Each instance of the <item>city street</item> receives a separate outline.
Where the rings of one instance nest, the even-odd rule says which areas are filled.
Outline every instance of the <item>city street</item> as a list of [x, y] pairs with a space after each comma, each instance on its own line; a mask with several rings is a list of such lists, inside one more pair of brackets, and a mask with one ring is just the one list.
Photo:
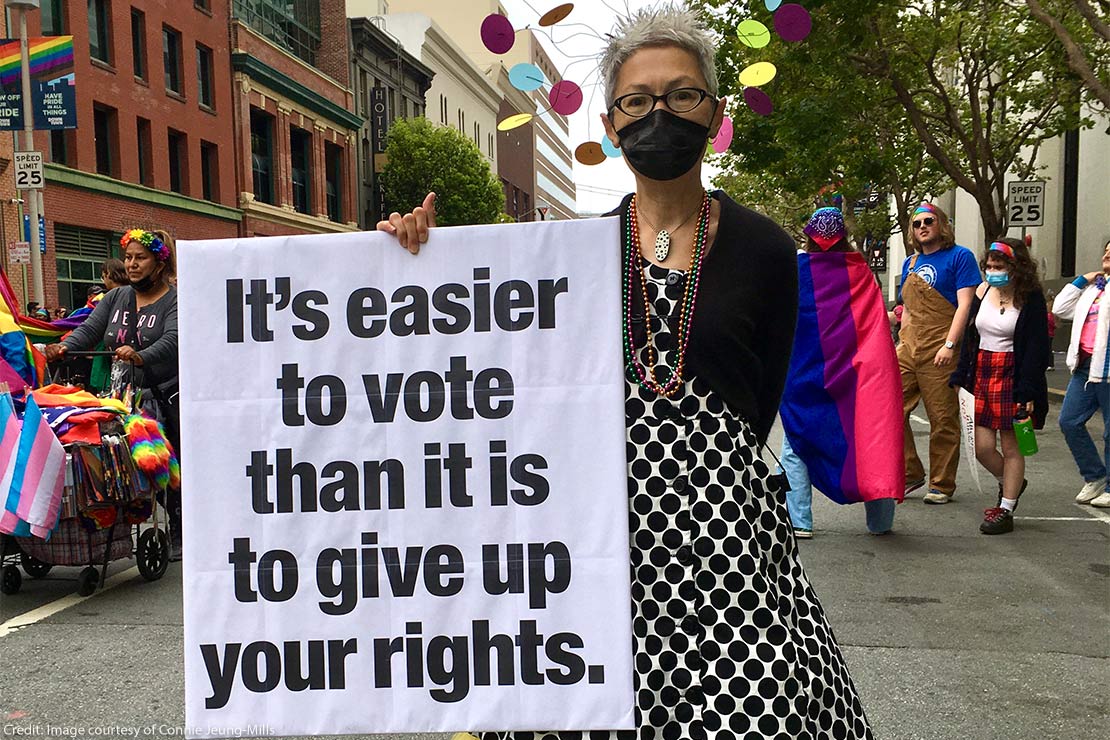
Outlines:
[[[1054, 396], [1049, 428], [1039, 434], [1040, 452], [1028, 462], [1029, 489], [1022, 499], [1013, 534], [988, 538], [977, 532], [983, 509], [994, 503], [993, 482], [979, 495], [962, 461], [957, 497], [948, 506], [923, 506], [919, 492], [899, 507], [893, 536], [871, 537], [866, 532], [862, 507], [837, 507], [818, 495], [814, 499], [815, 538], [801, 543], [802, 557], [850, 664], [877, 739], [1104, 738], [1110, 700], [1110, 512], [1072, 503], [1081, 482], [1054, 422], [1060, 399]], [[65, 727], [118, 735], [122, 728], [154, 728], [147, 736], [183, 732], [181, 569], [175, 563], [161, 582], [147, 583], [124, 561], [114, 566], [109, 588], [87, 599], [73, 595], [77, 569], [58, 568], [41, 581], [26, 579], [21, 592], [0, 601], [0, 725], [4, 736], [60, 734]], [[1063, 388], [1067, 373], [1057, 371], [1050, 376], [1051, 387]], [[914, 422], [920, 450], [924, 453], [926, 425]], [[1102, 425], [1091, 422], [1097, 438]]]

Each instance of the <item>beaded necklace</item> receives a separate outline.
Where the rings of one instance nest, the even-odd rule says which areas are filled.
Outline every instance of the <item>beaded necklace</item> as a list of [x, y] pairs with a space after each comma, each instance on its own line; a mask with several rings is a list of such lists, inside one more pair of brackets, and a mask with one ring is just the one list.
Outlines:
[[[668, 398], [674, 396], [683, 386], [686, 353], [699, 282], [709, 221], [711, 200], [708, 192], [705, 192], [702, 204], [682, 302], [676, 345], [679, 353], [675, 369], [665, 383], [661, 384], [655, 376], [655, 350], [650, 324], [651, 306], [648, 292], [646, 271], [642, 263], [635, 197], [630, 202], [626, 230], [626, 267], [623, 280], [624, 326], [624, 347], [627, 368], [636, 378], [641, 387]], [[636, 269], [640, 270], [640, 282], [645, 312], [646, 344], [648, 355], [647, 367], [639, 360], [634, 342], [631, 315], [633, 274]]]

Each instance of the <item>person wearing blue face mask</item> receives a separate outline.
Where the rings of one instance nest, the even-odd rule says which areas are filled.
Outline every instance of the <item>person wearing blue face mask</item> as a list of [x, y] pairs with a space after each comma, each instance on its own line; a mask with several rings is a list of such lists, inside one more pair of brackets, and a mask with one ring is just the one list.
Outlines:
[[1023, 241], [1007, 238], [992, 242], [980, 263], [987, 279], [978, 288], [972, 305], [964, 344], [956, 371], [951, 375], [950, 384], [964, 388], [975, 395], [975, 458], [999, 480], [998, 503], [987, 510], [979, 530], [985, 534], [1001, 534], [1013, 531], [1013, 511], [1028, 482], [1024, 479], [1025, 465], [1012, 425], [1016, 413], [1023, 411], [1033, 417], [1035, 429], [1043, 428], [1048, 408], [1045, 370], [1050, 352], [1046, 304], [1035, 265]]

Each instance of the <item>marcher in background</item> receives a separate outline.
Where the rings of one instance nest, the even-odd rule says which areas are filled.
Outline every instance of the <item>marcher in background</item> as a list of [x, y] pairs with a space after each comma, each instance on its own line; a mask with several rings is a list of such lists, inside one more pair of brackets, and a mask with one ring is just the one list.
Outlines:
[[102, 282], [108, 291], [118, 287], [124, 286], [129, 284], [126, 268], [123, 261], [116, 258], [109, 258], [102, 263], [101, 272]]
[[975, 397], [975, 451], [977, 460], [999, 481], [998, 500], [995, 507], [987, 508], [979, 530], [985, 534], [1002, 534], [1013, 531], [1013, 513], [1028, 482], [1024, 477], [1025, 459], [1019, 449], [1013, 426], [1015, 415], [1021, 410], [1032, 417], [1035, 429], [1043, 428], [1048, 408], [1045, 368], [1050, 348], [1048, 338], [1047, 307], [1034, 263], [1024, 242], [1017, 239], [1001, 239], [991, 244], [980, 263], [987, 278], [976, 291], [958, 367], [951, 377], [951, 383], [973, 393]]
[[[1110, 484], [1107, 480], [1107, 471], [1110, 466], [1110, 392], [1107, 385], [1110, 366], [1110, 355], [1107, 351], [1107, 338], [1110, 325], [1110, 309], [1105, 299], [1105, 290], [1110, 270], [1110, 240], [1104, 246], [1101, 270], [1082, 275], [1062, 288], [1053, 305], [1053, 311], [1060, 319], [1073, 320], [1066, 362], [1072, 373], [1058, 420], [1063, 434], [1085, 483], [1075, 499], [1077, 503], [1110, 509]], [[1103, 448], [1101, 456], [1086, 428], [1087, 422], [1098, 409], [1103, 413]]]
[[[154, 401], [168, 440], [179, 456], [177, 293], [168, 283], [167, 278], [175, 273], [176, 264], [173, 240], [166, 232], [134, 229], [125, 233], [121, 240], [129, 284], [108, 292], [85, 321], [60, 343], [48, 345], [45, 352], [48, 361], [56, 361], [64, 357], [68, 350], [90, 350], [102, 342], [107, 349], [115, 352], [116, 365], [112, 369], [113, 380], [119, 375], [125, 382], [129, 376], [128, 366], [133, 363], [142, 398]], [[180, 559], [181, 544], [181, 516], [180, 491], [167, 491], [167, 507], [170, 521], [171, 559]]]
[[882, 536], [892, 530], [896, 503], [904, 498], [905, 474], [902, 444], [888, 434], [874, 434], [875, 429], [898, 429], [900, 418], [901, 386], [898, 365], [881, 291], [864, 258], [848, 242], [842, 212], [836, 208], [818, 208], [804, 228], [808, 242], [799, 255], [799, 313], [791, 362], [780, 411], [784, 432], [782, 465], [790, 486], [786, 500], [796, 537], [812, 538], [812, 483], [837, 504], [864, 502], [869, 533]]
[[[702, 185], [702, 161], [708, 144], [721, 126], [727, 102], [718, 97], [715, 42], [693, 11], [666, 6], [636, 11], [610, 34], [600, 67], [608, 110], [602, 126], [635, 175], [636, 189], [613, 214], [621, 216], [621, 241], [596, 248], [621, 250], [623, 290], [630, 551], [636, 729], [627, 731], [483, 733], [483, 740], [630, 739], [766, 736], [868, 738], [872, 735], [844, 658], [799, 559], [780, 485], [760, 455], [775, 418], [786, 377], [796, 317], [797, 281], [794, 241], [771, 220]], [[416, 254], [434, 222], [434, 194], [409, 214], [393, 213], [377, 227], [397, 236], [401, 245]]]
[[1050, 347], [1048, 361], [1048, 370], [1055, 370], [1055, 352], [1053, 348], [1054, 341], [1057, 325], [1057, 319], [1051, 308], [1055, 299], [1056, 295], [1055, 291], [1049, 290], [1046, 294], [1047, 318], [1048, 332]]
[[960, 447], [960, 426], [957, 394], [948, 384], [959, 350], [976, 287], [982, 282], [974, 252], [955, 244], [953, 229], [945, 213], [933, 204], [922, 203], [912, 215], [912, 240], [916, 250], [903, 264], [900, 298], [904, 304], [897, 351], [902, 379], [904, 425], [904, 450], [907, 482], [905, 490], [906, 495], [926, 484], [926, 473], [916, 449], [909, 416], [922, 401], [929, 421], [929, 490], [922, 500], [930, 504], [946, 504], [954, 494]]

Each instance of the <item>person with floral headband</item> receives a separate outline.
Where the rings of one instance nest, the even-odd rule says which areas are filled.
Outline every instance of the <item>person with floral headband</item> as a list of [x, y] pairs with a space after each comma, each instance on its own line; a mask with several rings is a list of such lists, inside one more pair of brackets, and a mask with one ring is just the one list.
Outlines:
[[1024, 478], [1025, 460], [1019, 449], [1013, 425], [1015, 415], [1020, 411], [1032, 416], [1035, 429], [1043, 428], [1048, 408], [1047, 385], [1045, 370], [1050, 350], [1045, 299], [1037, 273], [1037, 268], [1025, 244], [1019, 239], [996, 240], [988, 248], [980, 264], [987, 278], [976, 290], [958, 366], [949, 382], [975, 395], [975, 457], [999, 481], [997, 505], [987, 510], [979, 531], [988, 535], [1008, 533], [1013, 530], [1013, 512], [1028, 483]]
[[[47, 361], [61, 360], [68, 350], [81, 351], [91, 350], [103, 341], [105, 348], [116, 353], [112, 373], [114, 385], [129, 382], [131, 371], [127, 365], [134, 364], [134, 380], [144, 399], [156, 401], [158, 414], [163, 422], [170, 443], [179, 451], [177, 293], [168, 280], [176, 274], [174, 242], [166, 232], [131, 229], [119, 241], [124, 251], [124, 266], [129, 284], [115, 288], [106, 293], [88, 318], [60, 343], [48, 345], [45, 350]], [[170, 517], [171, 559], [180, 559], [180, 491], [169, 491], [167, 505]]]
[[[954, 494], [961, 439], [957, 393], [947, 384], [955, 361], [959, 356], [961, 341], [976, 288], [982, 282], [974, 252], [955, 243], [953, 228], [943, 210], [930, 203], [923, 203], [913, 212], [911, 239], [916, 252], [903, 263], [899, 296], [904, 306], [899, 333], [898, 355], [903, 389], [904, 449], [907, 482], [905, 495], [929, 483], [929, 491], [922, 497], [925, 504], [947, 504]], [[922, 402], [930, 424], [928, 479], [916, 448], [909, 415]]]

